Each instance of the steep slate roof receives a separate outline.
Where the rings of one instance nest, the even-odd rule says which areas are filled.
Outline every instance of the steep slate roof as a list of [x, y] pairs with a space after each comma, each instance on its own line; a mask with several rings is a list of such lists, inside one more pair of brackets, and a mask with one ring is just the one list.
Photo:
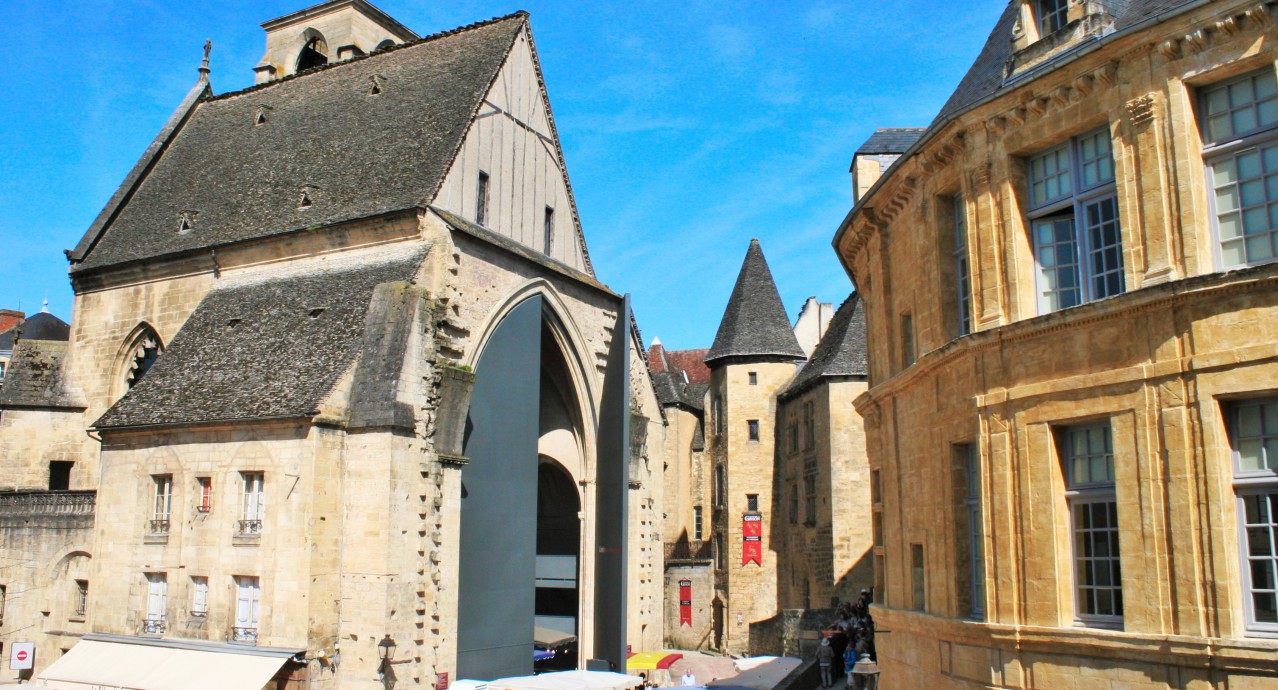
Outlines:
[[0, 351], [13, 350], [15, 338], [20, 341], [26, 340], [69, 341], [70, 325], [48, 312], [39, 312], [0, 334]]
[[841, 305], [831, 320], [826, 333], [816, 347], [811, 358], [778, 395], [783, 398], [793, 396], [805, 390], [822, 378], [856, 376], [868, 376], [866, 327], [863, 302], [857, 293], [853, 293]]
[[81, 409], [85, 407], [85, 399], [81, 392], [70, 385], [66, 374], [67, 362], [70, 356], [69, 343], [65, 337], [54, 340], [39, 340], [23, 336], [19, 341], [13, 353], [0, 388], [0, 408], [12, 407], [66, 408]]
[[704, 361], [709, 365], [728, 357], [752, 357], [804, 359], [805, 355], [795, 336], [758, 240], [752, 239], [736, 283], [712, 346]]
[[[153, 145], [146, 156], [157, 156], [145, 172], [129, 180], [72, 253], [73, 272], [187, 252], [428, 205], [436, 192], [481, 102], [528, 18], [521, 12], [236, 92], [198, 100], [183, 124], [175, 114], [170, 139]], [[311, 207], [298, 208], [303, 187], [309, 185]], [[184, 212], [194, 219], [190, 231], [178, 232]], [[369, 95], [372, 77], [380, 78], [380, 94]], [[267, 121], [255, 124], [260, 110]]]
[[[931, 127], [935, 128], [951, 117], [1021, 82], [1016, 81], [1009, 85], [1004, 83], [1005, 66], [1012, 55], [1012, 35], [1022, 0], [1010, 0], [974, 63], [937, 116]], [[1166, 12], [1194, 4], [1194, 0], [1102, 0], [1102, 4], [1114, 18], [1114, 31], [1119, 32]], [[1048, 64], [1056, 63], [1060, 58], [1048, 62]]]
[[926, 132], [926, 128], [880, 128], [856, 151], [856, 155], [867, 155], [902, 154]]
[[146, 376], [94, 424], [98, 428], [162, 425], [233, 420], [312, 416], [359, 353], [373, 288], [380, 283], [411, 280], [422, 262], [426, 246], [405, 257], [401, 248], [398, 257], [251, 281], [227, 280], [205, 297]]

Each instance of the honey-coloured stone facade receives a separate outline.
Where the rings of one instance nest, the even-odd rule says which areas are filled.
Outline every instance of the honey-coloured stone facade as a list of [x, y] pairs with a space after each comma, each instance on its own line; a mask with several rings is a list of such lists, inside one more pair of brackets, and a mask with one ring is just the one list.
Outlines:
[[[1278, 643], [1264, 603], [1265, 560], [1246, 548], [1245, 498], [1275, 492], [1273, 472], [1240, 472], [1237, 417], [1242, 406], [1271, 399], [1278, 386], [1278, 265], [1261, 255], [1248, 267], [1223, 263], [1220, 211], [1210, 167], [1225, 155], [1204, 136], [1199, 93], [1247, 73], [1274, 82], [1278, 37], [1270, 2], [1173, 3], [1156, 13], [1138, 2], [1120, 10], [1072, 1], [1068, 25], [1046, 47], [1010, 29], [1030, 3], [1012, 2], [977, 64], [932, 128], [854, 207], [835, 237], [835, 248], [868, 305], [870, 389], [856, 399], [877, 487], [879, 590], [876, 594], [877, 645], [884, 686], [944, 688], [1262, 688], [1278, 682]], [[1085, 284], [1081, 305], [1058, 308], [1045, 266], [1058, 266], [1038, 230], [1053, 219], [1072, 218], [1083, 248], [1104, 246], [1090, 197], [1080, 194], [1072, 206], [1044, 207], [1032, 186], [1043, 179], [1042, 155], [1097, 131], [1111, 144], [1121, 283]], [[1094, 254], [1080, 254], [1078, 275], [1090, 281], [1105, 267]], [[999, 68], [1028, 76], [1004, 82], [985, 78]], [[1076, 190], [1089, 179], [1077, 168]], [[1091, 504], [1111, 507], [1085, 514]]]

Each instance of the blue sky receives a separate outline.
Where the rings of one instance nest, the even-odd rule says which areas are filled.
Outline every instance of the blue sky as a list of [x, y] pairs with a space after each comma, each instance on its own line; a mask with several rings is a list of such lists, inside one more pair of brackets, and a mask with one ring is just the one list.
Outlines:
[[[669, 349], [709, 347], [751, 237], [760, 239], [792, 321], [807, 295], [838, 304], [852, 289], [829, 244], [851, 203], [849, 159], [876, 127], [927, 125], [971, 63], [1006, 2], [1002, 0], [862, 0], [839, 2], [446, 2], [442, 0], [374, 0], [384, 11], [423, 35], [522, 9], [528, 11], [597, 277], [619, 292], [630, 292], [646, 342], [658, 335]], [[55, 3], [4, 2], [0, 15], [10, 46], [0, 81], [7, 103], [0, 114], [0, 307], [36, 311], [46, 296], [54, 313], [69, 321], [73, 302], [62, 249], [73, 247], [195, 80], [204, 39], [213, 40], [212, 83], [218, 94], [247, 87], [265, 46], [259, 23], [314, 3], [303, 0], [72, 1]]]

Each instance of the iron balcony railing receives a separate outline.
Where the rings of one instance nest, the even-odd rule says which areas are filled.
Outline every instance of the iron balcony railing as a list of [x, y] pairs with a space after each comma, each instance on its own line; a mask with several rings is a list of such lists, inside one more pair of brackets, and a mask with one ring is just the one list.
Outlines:
[[162, 618], [149, 618], [143, 621], [142, 630], [143, 634], [152, 635], [162, 635], [165, 631], [165, 620]]
[[259, 535], [262, 530], [262, 520], [239, 520], [237, 523], [237, 530], [236, 535], [243, 536]]
[[149, 521], [149, 526], [150, 534], [157, 535], [165, 535], [169, 534], [170, 526], [170, 521], [167, 519], [153, 519]]
[[230, 630], [230, 641], [232, 642], [257, 645], [258, 637], [258, 629], [255, 627], [232, 627]]

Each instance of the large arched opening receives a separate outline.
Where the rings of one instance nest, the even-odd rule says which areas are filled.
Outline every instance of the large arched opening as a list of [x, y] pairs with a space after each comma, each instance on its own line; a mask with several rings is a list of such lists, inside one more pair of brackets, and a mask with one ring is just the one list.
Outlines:
[[[624, 649], [624, 557], [626, 437], [629, 414], [626, 340], [613, 344], [599, 391], [592, 388], [598, 358], [590, 354], [553, 290], [531, 285], [511, 299], [480, 337], [483, 344], [474, 363], [475, 382], [470, 404], [463, 453], [469, 460], [462, 472], [456, 673], [462, 678], [491, 679], [532, 673], [534, 654], [549, 645], [534, 645], [542, 639], [558, 639], [556, 667], [578, 667], [577, 645], [586, 655], [624, 664], [624, 653], [611, 653], [612, 646]], [[593, 477], [596, 486], [615, 486], [606, 503], [583, 489]], [[607, 657], [597, 649], [602, 638], [610, 641]], [[620, 333], [630, 317], [623, 311]], [[606, 467], [599, 466], [598, 457], [607, 457]]]

